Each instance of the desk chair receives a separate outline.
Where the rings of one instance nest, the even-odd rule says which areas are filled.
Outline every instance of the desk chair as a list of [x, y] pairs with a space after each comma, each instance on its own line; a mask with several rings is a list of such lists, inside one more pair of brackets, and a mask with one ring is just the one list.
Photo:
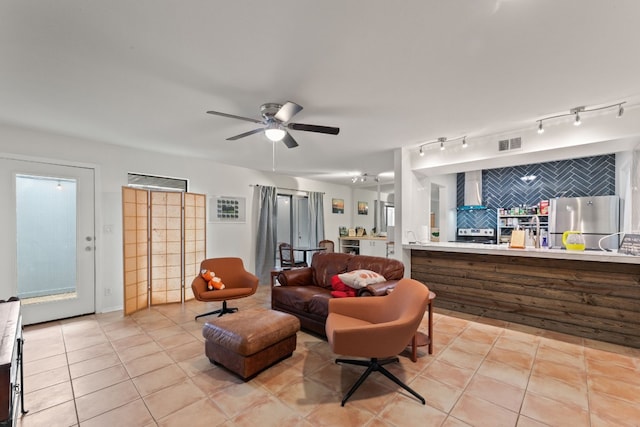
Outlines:
[[304, 267], [308, 266], [306, 262], [302, 261], [295, 261], [294, 251], [291, 245], [287, 243], [280, 243], [279, 246], [280, 264], [282, 268]]
[[319, 247], [324, 247], [326, 248], [325, 252], [334, 252], [334, 242], [331, 240], [321, 240], [318, 244]]

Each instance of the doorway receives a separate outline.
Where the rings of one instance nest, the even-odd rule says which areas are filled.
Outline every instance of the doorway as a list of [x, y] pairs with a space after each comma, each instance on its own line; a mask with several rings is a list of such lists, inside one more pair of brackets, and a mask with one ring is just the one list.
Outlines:
[[23, 324], [33, 324], [95, 312], [95, 199], [94, 195], [95, 173], [93, 168], [60, 165], [33, 161], [2, 158], [0, 162], [0, 199], [7, 201], [0, 208], [0, 220], [6, 237], [0, 244], [0, 278], [3, 297], [17, 296], [21, 299]]
[[[281, 243], [288, 243], [295, 247], [308, 247], [310, 234], [309, 225], [309, 206], [308, 197], [282, 194], [277, 194], [277, 235], [275, 252], [278, 259], [279, 257], [278, 245]], [[295, 252], [296, 261], [301, 261], [302, 257], [301, 253]], [[279, 266], [279, 258], [277, 263]]]

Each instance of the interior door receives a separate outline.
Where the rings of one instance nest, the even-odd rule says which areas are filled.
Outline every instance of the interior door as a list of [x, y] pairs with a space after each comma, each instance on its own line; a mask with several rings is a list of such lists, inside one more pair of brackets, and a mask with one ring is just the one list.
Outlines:
[[0, 200], [6, 201], [0, 206], [0, 223], [3, 230], [0, 246], [0, 288], [3, 298], [18, 296], [22, 302], [23, 323], [30, 324], [65, 318], [95, 312], [95, 242], [94, 169], [90, 168], [52, 164], [43, 162], [0, 158]]

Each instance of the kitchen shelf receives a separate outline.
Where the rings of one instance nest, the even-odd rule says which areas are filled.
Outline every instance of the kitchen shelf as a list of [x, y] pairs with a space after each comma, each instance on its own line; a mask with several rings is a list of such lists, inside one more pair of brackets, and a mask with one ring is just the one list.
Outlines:
[[[534, 214], [512, 215], [511, 214], [503, 215], [497, 214], [497, 241], [501, 243], [501, 239], [510, 235], [512, 230], [519, 228], [526, 229], [536, 228], [537, 224], [536, 222], [531, 220], [531, 218], [536, 217], [540, 220], [540, 229], [543, 230], [548, 231], [548, 214]], [[511, 224], [506, 224], [510, 218], [513, 223]]]

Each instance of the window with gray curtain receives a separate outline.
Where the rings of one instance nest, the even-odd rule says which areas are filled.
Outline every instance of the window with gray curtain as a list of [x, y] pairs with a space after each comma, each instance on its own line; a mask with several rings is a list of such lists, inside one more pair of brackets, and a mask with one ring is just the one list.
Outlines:
[[320, 241], [324, 239], [325, 235], [324, 231], [325, 227], [324, 222], [324, 216], [323, 201], [324, 193], [318, 192], [309, 192], [308, 195], [309, 229], [309, 247], [316, 247]]
[[257, 233], [255, 254], [256, 264], [256, 269], [255, 273], [259, 279], [259, 283], [270, 283], [270, 273], [275, 265], [276, 227], [277, 215], [277, 191], [275, 187], [257, 185], [254, 189], [254, 198], [257, 204]]

